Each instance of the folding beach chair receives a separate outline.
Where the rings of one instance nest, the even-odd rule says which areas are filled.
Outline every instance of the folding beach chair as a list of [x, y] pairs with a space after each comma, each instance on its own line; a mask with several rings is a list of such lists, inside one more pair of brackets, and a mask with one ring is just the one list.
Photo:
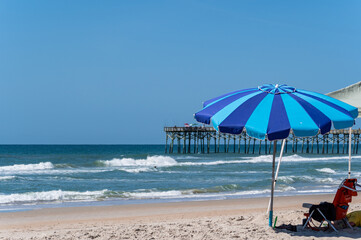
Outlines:
[[[307, 227], [313, 230], [319, 231], [324, 221], [326, 221], [333, 230], [337, 232], [337, 230], [332, 221], [342, 220], [348, 227], [352, 228], [346, 217], [347, 212], [349, 207], [349, 204], [352, 200], [352, 196], [357, 196], [356, 186], [361, 187], [361, 185], [357, 184], [357, 179], [345, 179], [339, 186], [332, 204], [330, 203], [324, 202], [317, 205], [313, 205], [305, 202], [302, 206], [310, 209], [309, 212], [304, 214], [307, 219], [304, 219], [303, 230]], [[312, 220], [320, 222], [318, 227]]]

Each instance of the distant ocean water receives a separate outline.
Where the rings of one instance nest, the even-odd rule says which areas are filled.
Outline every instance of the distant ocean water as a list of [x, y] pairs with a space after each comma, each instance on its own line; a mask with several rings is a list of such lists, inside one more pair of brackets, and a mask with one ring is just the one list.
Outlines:
[[[22, 208], [44, 207], [53, 205], [60, 206], [79, 204], [85, 205], [100, 204], [124, 204], [136, 202], [200, 200], [257, 197], [270, 196], [272, 155], [249, 155], [229, 153], [225, 154], [164, 154], [164, 145], [1, 145], [0, 150], [0, 211]], [[335, 191], [341, 180], [347, 177], [347, 165], [348, 157], [344, 155], [300, 155], [287, 153], [284, 157], [281, 166], [275, 195], [284, 195], [330, 193]], [[352, 157], [352, 177], [361, 177], [361, 156], [357, 155]]]

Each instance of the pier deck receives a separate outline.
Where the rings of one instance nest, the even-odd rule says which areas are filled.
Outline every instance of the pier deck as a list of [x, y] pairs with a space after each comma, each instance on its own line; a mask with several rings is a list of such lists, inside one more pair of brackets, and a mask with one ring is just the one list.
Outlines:
[[[228, 153], [230, 152], [242, 154], [269, 154], [273, 152], [268, 140], [259, 140], [248, 136], [245, 131], [238, 135], [226, 134], [217, 132], [213, 127], [175, 127], [163, 127], [166, 135], [165, 153], [221, 153], [219, 152]], [[351, 143], [349, 143], [349, 130], [332, 130], [328, 133], [323, 135], [320, 134], [314, 137], [295, 137], [292, 132], [286, 140], [285, 152], [292, 151], [292, 153], [327, 154], [347, 154], [349, 149], [348, 145], [352, 143], [351, 150], [353, 154], [358, 154], [359, 143], [361, 131], [360, 129], [353, 129], [351, 136]], [[176, 144], [176, 151], [173, 150]]]

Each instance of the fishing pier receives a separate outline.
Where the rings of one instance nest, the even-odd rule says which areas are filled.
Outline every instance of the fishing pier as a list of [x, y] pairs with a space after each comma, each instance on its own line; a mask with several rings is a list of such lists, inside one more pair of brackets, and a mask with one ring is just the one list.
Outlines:
[[[225, 153], [254, 154], [270, 154], [273, 150], [268, 140], [259, 140], [248, 136], [245, 131], [238, 135], [219, 133], [212, 127], [175, 127], [164, 127], [164, 131], [166, 135], [165, 153]], [[285, 153], [290, 150], [293, 153], [326, 154], [348, 154], [349, 144], [351, 144], [351, 150], [354, 155], [358, 153], [361, 129], [352, 129], [351, 142], [349, 142], [349, 130], [332, 130], [328, 133], [323, 135], [319, 134], [313, 137], [295, 137], [292, 132], [286, 140], [285, 145]]]

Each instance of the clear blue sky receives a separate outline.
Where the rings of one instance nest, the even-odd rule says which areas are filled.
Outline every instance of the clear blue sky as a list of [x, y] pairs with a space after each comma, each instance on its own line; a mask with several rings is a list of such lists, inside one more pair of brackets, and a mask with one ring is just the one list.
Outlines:
[[361, 81], [361, 1], [196, 1], [26, 1], [0, 0], [0, 143], [71, 144], [88, 143], [92, 144], [163, 143], [165, 138], [163, 127], [167, 125], [182, 125], [186, 122], [193, 123], [193, 113], [200, 109], [202, 101], [234, 90], [256, 86], [266, 83], [284, 83], [299, 88], [325, 93]]

